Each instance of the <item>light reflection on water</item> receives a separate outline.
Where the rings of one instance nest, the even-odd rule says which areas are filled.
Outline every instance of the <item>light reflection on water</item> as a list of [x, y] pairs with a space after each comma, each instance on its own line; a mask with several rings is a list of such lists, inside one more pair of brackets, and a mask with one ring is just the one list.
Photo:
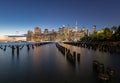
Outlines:
[[[17, 55], [16, 50], [14, 55], [12, 55], [11, 50], [8, 46], [6, 51], [4, 51], [0, 49], [0, 83], [28, 83], [44, 82], [63, 83], [82, 83], [80, 82], [87, 83], [89, 82], [94, 83], [102, 82], [98, 80], [96, 75], [94, 75], [92, 67], [92, 61], [96, 59], [97, 60], [106, 65], [104, 66], [107, 67], [112, 66], [116, 68], [117, 68], [117, 74], [120, 74], [120, 64], [119, 66], [120, 60], [119, 62], [120, 56], [118, 55], [111, 55], [107, 53], [87, 49], [73, 46], [62, 44], [64, 46], [70, 49], [72, 54], [74, 51], [81, 54], [80, 58], [80, 62], [75, 64], [71, 64], [66, 58], [66, 57], [61, 54], [56, 47], [54, 43], [52, 44], [45, 45], [38, 47], [34, 46], [34, 49], [30, 48], [30, 50], [28, 51], [26, 46], [21, 50], [20, 51], [19, 55]], [[117, 80], [110, 81], [109, 83], [117, 83], [120, 75], [117, 76], [119, 77], [115, 79]], [[17, 46], [17, 43], [16, 44]]]

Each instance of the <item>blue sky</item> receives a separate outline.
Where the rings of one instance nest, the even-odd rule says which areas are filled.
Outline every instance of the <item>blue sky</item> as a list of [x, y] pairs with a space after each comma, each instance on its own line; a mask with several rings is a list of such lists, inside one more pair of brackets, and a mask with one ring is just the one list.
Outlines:
[[[117, 26], [120, 25], [120, 0], [0, 0], [0, 35], [22, 34], [28, 33], [27, 32], [27, 30], [34, 30], [34, 27], [40, 27], [43, 31], [46, 27], [47, 28], [50, 30], [54, 28], [56, 30], [63, 25], [67, 25], [66, 26], [69, 24], [71, 28], [75, 26], [75, 24], [76, 20], [77, 20], [79, 28], [85, 27], [91, 30], [93, 25], [95, 25], [97, 26], [97, 30], [99, 30], [105, 27], [111, 27], [115, 25]], [[16, 33], [17, 30], [20, 33]]]

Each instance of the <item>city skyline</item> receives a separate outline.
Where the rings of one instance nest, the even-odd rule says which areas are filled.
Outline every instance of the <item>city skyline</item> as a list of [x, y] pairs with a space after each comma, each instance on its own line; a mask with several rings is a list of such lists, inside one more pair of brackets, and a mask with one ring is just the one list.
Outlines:
[[103, 0], [99, 1], [93, 0], [87, 1], [89, 0], [60, 0], [62, 1], [56, 0], [49, 1], [47, 0], [30, 0], [28, 3], [28, 0], [23, 0], [25, 1], [19, 0], [1, 0], [0, 3], [0, 12], [1, 10], [0, 17], [0, 36], [7, 35], [26, 34], [27, 30], [32, 30], [36, 27], [40, 27], [42, 30], [46, 29], [46, 28], [50, 30], [55, 29], [56, 31], [63, 25], [67, 26], [69, 24], [72, 29], [75, 26], [76, 22], [76, 20], [79, 28], [79, 29], [83, 27], [88, 28], [91, 32], [92, 30], [92, 26], [95, 25], [97, 26], [97, 30], [101, 30], [102, 28], [115, 26], [119, 26], [120, 19], [119, 15], [120, 15], [119, 7], [120, 9], [119, 3], [120, 1], [118, 0]]

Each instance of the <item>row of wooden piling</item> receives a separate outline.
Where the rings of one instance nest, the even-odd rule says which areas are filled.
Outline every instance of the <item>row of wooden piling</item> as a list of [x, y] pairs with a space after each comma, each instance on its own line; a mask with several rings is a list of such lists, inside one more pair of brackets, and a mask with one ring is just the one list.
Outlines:
[[19, 55], [20, 50], [22, 50], [24, 46], [26, 46], [28, 51], [32, 48], [33, 49], [35, 48], [33, 47], [38, 47], [44, 45], [51, 43], [52, 42], [43, 42], [39, 43], [28, 43], [20, 45], [0, 45], [0, 49], [4, 51], [6, 51], [7, 47], [11, 48], [12, 54], [13, 56], [14, 54], [15, 48], [16, 50], [17, 55]]
[[[56, 42], [56, 46], [61, 53], [65, 56], [66, 56], [67, 60], [68, 60], [72, 63], [76, 63], [76, 58], [78, 62], [80, 62], [80, 53], [73, 52], [73, 54], [71, 54], [70, 49], [67, 48], [57, 43]], [[78, 57], [76, 57], [76, 56], [77, 56]]]
[[120, 44], [116, 44], [116, 45], [111, 43], [97, 42], [64, 42], [65, 44], [69, 44], [75, 46], [82, 47], [95, 50], [99, 49], [99, 51], [101, 51], [113, 53], [115, 52], [116, 53], [120, 53], [120, 50], [117, 49], [120, 49]]
[[110, 80], [115, 77], [115, 69], [110, 67], [107, 67], [105, 71], [105, 67], [104, 64], [103, 64], [96, 60], [93, 60], [93, 69], [97, 74], [99, 79], [107, 81], [108, 80]]

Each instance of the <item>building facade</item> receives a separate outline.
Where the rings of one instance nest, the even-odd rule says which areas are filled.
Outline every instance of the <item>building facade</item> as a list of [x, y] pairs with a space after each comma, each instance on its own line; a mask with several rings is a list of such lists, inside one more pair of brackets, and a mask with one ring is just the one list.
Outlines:
[[[27, 37], [27, 41], [41, 42], [42, 41], [79, 41], [80, 39], [81, 38], [87, 35], [88, 37], [90, 34], [89, 30], [84, 28], [84, 27], [79, 30], [78, 27], [78, 25], [77, 25], [73, 28], [71, 29], [69, 25], [66, 27], [64, 26], [60, 27], [58, 31], [54, 31], [54, 29], [53, 29], [50, 31], [47, 29], [44, 30], [42, 34], [42, 32], [40, 28], [38, 27], [37, 26], [34, 30], [34, 32], [30, 31], [28, 31]], [[94, 31], [95, 33], [95, 28]]]

